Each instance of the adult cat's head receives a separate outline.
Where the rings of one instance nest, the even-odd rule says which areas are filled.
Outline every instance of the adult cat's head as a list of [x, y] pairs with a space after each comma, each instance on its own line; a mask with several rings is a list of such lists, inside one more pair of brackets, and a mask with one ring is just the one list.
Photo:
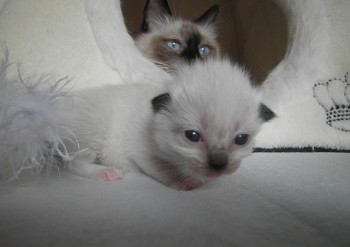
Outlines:
[[136, 44], [143, 54], [159, 66], [169, 72], [175, 72], [179, 66], [185, 63], [190, 63], [196, 59], [205, 59], [209, 57], [213, 57], [219, 55], [219, 46], [216, 40], [216, 21], [219, 9], [219, 5], [215, 5], [208, 9], [203, 15], [192, 21], [182, 19], [173, 15], [166, 0], [148, 0], [144, 10], [144, 17], [141, 29], [141, 33], [136, 39]]

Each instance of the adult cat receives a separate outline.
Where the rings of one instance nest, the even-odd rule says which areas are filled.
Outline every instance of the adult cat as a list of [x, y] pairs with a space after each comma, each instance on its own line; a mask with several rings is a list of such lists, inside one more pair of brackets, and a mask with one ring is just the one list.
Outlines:
[[216, 40], [217, 35], [216, 30], [216, 21], [219, 10], [219, 6], [215, 5], [210, 8], [202, 15], [193, 21], [187, 20], [177, 17], [172, 13], [166, 0], [148, 0], [144, 10], [144, 18], [141, 27], [141, 33], [136, 37], [135, 41], [136, 45], [144, 55], [160, 67], [168, 72], [174, 72], [185, 63], [190, 63], [196, 59], [206, 59], [209, 57], [213, 57], [218, 55], [220, 51], [219, 46]]

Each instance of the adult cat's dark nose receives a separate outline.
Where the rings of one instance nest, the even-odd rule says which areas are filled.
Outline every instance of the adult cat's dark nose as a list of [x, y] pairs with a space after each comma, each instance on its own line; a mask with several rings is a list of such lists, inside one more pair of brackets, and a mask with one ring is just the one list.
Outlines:
[[192, 34], [186, 41], [187, 48], [186, 46], [186, 48], [181, 55], [184, 60], [190, 64], [191, 63], [196, 59], [201, 57], [198, 50], [199, 43], [200, 38], [195, 34]]

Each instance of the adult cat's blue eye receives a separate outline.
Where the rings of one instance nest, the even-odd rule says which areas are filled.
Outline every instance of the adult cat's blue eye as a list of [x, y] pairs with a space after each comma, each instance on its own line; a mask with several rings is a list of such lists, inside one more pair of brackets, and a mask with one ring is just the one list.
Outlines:
[[192, 142], [197, 142], [201, 141], [201, 136], [199, 132], [192, 130], [188, 130], [186, 131], [185, 132], [185, 137]]
[[181, 46], [180, 42], [179, 42], [175, 40], [169, 40], [167, 43], [168, 47], [172, 50], [175, 51], [179, 51], [181, 47]]
[[234, 143], [237, 145], [243, 145], [247, 143], [249, 138], [249, 135], [247, 134], [238, 134], [234, 139]]
[[198, 48], [200, 55], [204, 57], [205, 56], [207, 56], [210, 52], [210, 48], [207, 46], [202, 46]]

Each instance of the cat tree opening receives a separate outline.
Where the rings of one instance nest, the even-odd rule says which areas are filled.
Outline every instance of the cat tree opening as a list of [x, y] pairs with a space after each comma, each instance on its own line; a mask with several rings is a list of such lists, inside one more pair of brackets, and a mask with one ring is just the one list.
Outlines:
[[[252, 75], [254, 81], [259, 85], [264, 80], [269, 73], [283, 58], [285, 54], [287, 46], [287, 22], [282, 12], [276, 4], [271, 0], [200, 0], [182, 1], [168, 0], [169, 6], [176, 15], [189, 19], [193, 19], [201, 15], [210, 7], [215, 4], [219, 4], [220, 10], [218, 20], [219, 42], [223, 55], [229, 56], [233, 60], [246, 67]], [[143, 10], [147, 0], [128, 0], [122, 2], [123, 13], [126, 25], [132, 36], [138, 35], [143, 16]]]

